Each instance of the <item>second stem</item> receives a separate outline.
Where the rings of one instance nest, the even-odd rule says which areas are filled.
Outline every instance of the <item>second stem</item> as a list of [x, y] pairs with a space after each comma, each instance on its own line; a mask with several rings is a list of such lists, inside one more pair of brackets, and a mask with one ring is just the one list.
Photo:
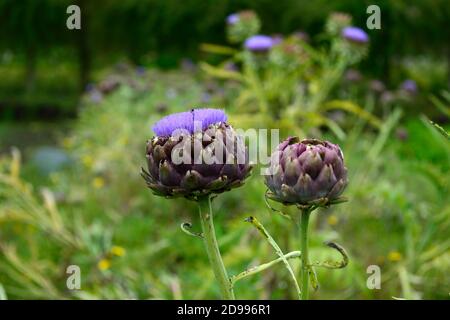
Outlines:
[[308, 243], [308, 227], [311, 210], [307, 209], [303, 209], [301, 212], [301, 263], [301, 278], [302, 294], [301, 296], [302, 300], [308, 300], [309, 292], [309, 266]]

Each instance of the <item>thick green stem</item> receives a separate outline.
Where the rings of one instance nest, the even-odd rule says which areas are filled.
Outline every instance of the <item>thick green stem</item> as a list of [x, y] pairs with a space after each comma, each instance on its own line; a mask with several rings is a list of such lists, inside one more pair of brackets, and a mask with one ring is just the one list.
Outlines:
[[302, 300], [308, 300], [309, 290], [309, 273], [308, 238], [308, 227], [309, 219], [311, 211], [310, 209], [303, 209], [301, 215], [301, 263], [302, 261], [301, 268], [301, 277], [302, 293], [302, 297], [301, 295]]
[[228, 300], [233, 300], [235, 299], [230, 280], [221, 257], [215, 233], [213, 221], [213, 216], [211, 208], [211, 201], [210, 196], [199, 199], [198, 202], [203, 234], [203, 238], [209, 260], [216, 279], [219, 284], [223, 299]]

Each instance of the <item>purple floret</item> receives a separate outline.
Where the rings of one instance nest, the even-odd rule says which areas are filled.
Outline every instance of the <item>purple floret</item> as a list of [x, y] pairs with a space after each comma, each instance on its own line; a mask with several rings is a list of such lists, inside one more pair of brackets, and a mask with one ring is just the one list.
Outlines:
[[227, 24], [232, 25], [236, 24], [239, 20], [239, 14], [235, 13], [228, 15], [226, 19]]
[[362, 43], [366, 43], [370, 40], [366, 32], [360, 28], [356, 27], [345, 27], [342, 31], [342, 36], [346, 39], [353, 42]]
[[192, 134], [201, 126], [201, 130], [205, 130], [210, 125], [228, 121], [227, 117], [223, 110], [208, 108], [202, 109], [193, 109], [188, 112], [182, 112], [169, 115], [159, 120], [152, 128], [157, 136], [170, 136], [177, 130], [185, 130]]
[[269, 50], [274, 44], [272, 37], [264, 35], [256, 35], [247, 39], [244, 44], [245, 48], [251, 51], [257, 52], [261, 52]]
[[417, 91], [417, 85], [415, 81], [410, 79], [407, 79], [409, 80], [405, 80], [401, 85], [401, 88], [406, 91], [410, 93], [416, 93]]

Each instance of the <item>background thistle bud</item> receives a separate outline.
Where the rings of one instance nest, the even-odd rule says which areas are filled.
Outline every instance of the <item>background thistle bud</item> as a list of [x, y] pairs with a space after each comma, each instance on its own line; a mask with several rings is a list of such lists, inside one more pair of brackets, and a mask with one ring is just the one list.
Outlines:
[[270, 191], [267, 196], [274, 200], [286, 204], [312, 205], [318, 202], [328, 204], [339, 197], [347, 185], [347, 170], [344, 165], [344, 161], [342, 152], [338, 146], [329, 142], [312, 139], [308, 139], [300, 141], [297, 137], [290, 137], [281, 143], [273, 153], [270, 169], [270, 175], [266, 175], [266, 184]]
[[352, 21], [352, 16], [346, 13], [338, 12], [334, 12], [329, 15], [329, 16], [326, 22], [325, 28], [328, 33], [333, 36], [335, 36], [339, 34], [343, 28], [347, 27], [347, 26], [351, 25]]
[[[148, 186], [157, 195], [169, 197], [182, 196], [195, 200], [202, 196], [221, 193], [242, 185], [245, 179], [250, 173], [251, 167], [248, 162], [248, 154], [243, 140], [226, 121], [227, 117], [222, 110], [212, 109], [194, 109], [189, 112], [176, 113], [163, 118], [153, 126], [156, 136], [147, 142], [146, 154], [148, 167], [148, 172], [142, 169], [142, 175], [146, 181]], [[182, 130], [183, 134], [179, 135], [177, 131]]]
[[258, 33], [261, 27], [261, 23], [256, 13], [250, 10], [246, 10], [236, 13], [230, 14], [226, 19], [226, 25], [227, 37], [230, 43], [241, 43], [246, 39]]

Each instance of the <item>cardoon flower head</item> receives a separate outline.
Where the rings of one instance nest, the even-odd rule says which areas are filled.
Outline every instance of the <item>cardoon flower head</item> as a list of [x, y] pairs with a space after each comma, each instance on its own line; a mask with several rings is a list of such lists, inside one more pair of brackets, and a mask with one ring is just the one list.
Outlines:
[[340, 12], [334, 12], [329, 15], [329, 16], [326, 22], [326, 24], [325, 28], [327, 32], [328, 33], [333, 36], [336, 36], [340, 34], [343, 28], [350, 26], [352, 22], [352, 18], [349, 14]]
[[226, 19], [226, 21], [228, 25], [232, 25], [236, 24], [239, 20], [239, 15], [238, 13], [235, 13], [228, 15]]
[[350, 82], [358, 82], [362, 80], [362, 75], [358, 70], [354, 69], [350, 69], [346, 71], [344, 76], [345, 80], [346, 80]]
[[168, 197], [182, 196], [195, 200], [201, 196], [220, 193], [242, 185], [245, 179], [250, 173], [251, 167], [248, 162], [247, 150], [242, 139], [227, 122], [227, 116], [222, 110], [214, 109], [192, 109], [191, 111], [172, 114], [161, 119], [153, 127], [156, 136], [147, 142], [146, 157], [147, 155], [148, 172], [143, 169], [142, 174], [146, 181], [149, 188], [153, 190], [155, 194]]
[[269, 50], [274, 44], [272, 37], [264, 35], [256, 35], [247, 39], [244, 44], [245, 48], [253, 52], [265, 52]]
[[390, 91], [384, 91], [381, 95], [380, 99], [383, 105], [388, 105], [394, 102], [396, 98], [396, 96]]
[[413, 94], [417, 93], [417, 85], [415, 81], [410, 79], [406, 80], [401, 84], [401, 89], [409, 93]]
[[216, 109], [192, 109], [191, 111], [172, 114], [165, 117], [158, 121], [151, 129], [156, 133], [157, 136], [169, 136], [173, 134], [176, 130], [182, 129], [187, 130], [190, 134], [194, 133], [194, 123], [202, 124], [200, 130], [204, 130], [210, 125], [219, 123], [226, 122], [227, 118], [226, 114], [222, 110]]
[[299, 39], [294, 36], [285, 39], [278, 44], [274, 45], [269, 54], [269, 61], [273, 64], [279, 68], [281, 68], [287, 72], [295, 70], [297, 68], [308, 59], [308, 54], [303, 48]]
[[341, 195], [347, 184], [347, 170], [344, 165], [343, 153], [338, 146], [329, 142], [312, 139], [308, 139], [300, 141], [297, 137], [290, 137], [281, 143], [273, 154], [271, 159], [270, 174], [266, 176], [266, 184], [269, 189], [268, 197], [284, 204], [294, 204], [306, 206], [319, 203], [323, 205], [333, 203]]
[[360, 28], [351, 26], [343, 28], [341, 33], [342, 37], [349, 41], [356, 43], [364, 44], [368, 42], [369, 38], [366, 32]]
[[308, 34], [309, 33], [307, 33], [303, 31], [297, 31], [293, 33], [292, 36], [301, 41], [308, 42], [310, 38]]
[[228, 62], [224, 65], [224, 69], [228, 71], [238, 71], [239, 69], [237, 65], [233, 62]]
[[228, 40], [232, 43], [242, 43], [245, 39], [258, 33], [261, 25], [261, 23], [256, 13], [250, 10], [246, 10], [231, 14], [226, 18], [226, 26], [227, 36]]
[[146, 73], [146, 68], [143, 66], [140, 66], [136, 67], [136, 74], [139, 76], [144, 76]]

